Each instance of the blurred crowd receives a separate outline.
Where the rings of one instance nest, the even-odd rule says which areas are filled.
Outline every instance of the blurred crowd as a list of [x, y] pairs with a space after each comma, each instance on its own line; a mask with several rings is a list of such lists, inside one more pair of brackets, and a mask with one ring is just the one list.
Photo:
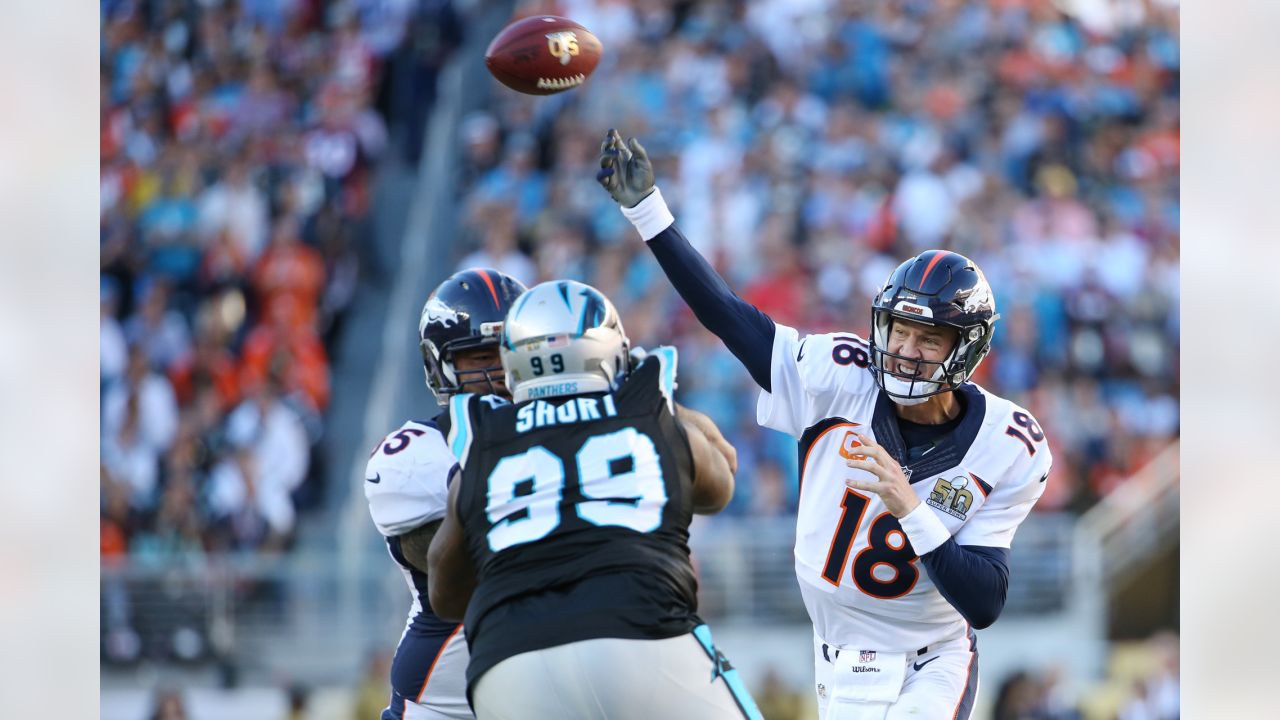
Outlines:
[[[100, 66], [101, 555], [106, 568], [129, 555], [135, 565], [201, 561], [209, 553], [270, 553], [287, 549], [295, 537], [298, 515], [322, 500], [318, 451], [331, 390], [330, 363], [360, 275], [376, 269], [369, 255], [374, 162], [390, 152], [415, 163], [439, 65], [456, 44], [457, 19], [448, 3], [408, 0], [101, 0]], [[104, 623], [110, 657], [127, 660], [140, 650], [124, 588], [104, 586]], [[446, 34], [416, 32], [424, 26]]]
[[458, 23], [448, 3], [370, 0], [101, 0], [101, 106], [101, 417], [102, 551], [104, 563], [127, 553], [144, 558], [216, 551], [261, 551], [288, 547], [299, 510], [316, 504], [320, 496], [316, 444], [324, 434], [324, 414], [330, 399], [330, 362], [369, 247], [373, 163], [390, 147], [412, 163], [420, 152], [421, 128], [434, 91], [435, 70], [457, 41], [452, 34], [425, 41], [420, 26], [446, 30]]
[[1144, 640], [1113, 643], [1104, 676], [1101, 681], [1075, 692], [1069, 689], [1063, 672], [1059, 669], [1017, 671], [1002, 680], [996, 690], [991, 716], [993, 720], [1177, 720], [1180, 716], [1180, 665], [1178, 636], [1170, 632], [1160, 632]]
[[[384, 121], [370, 104], [378, 83], [379, 50], [352, 8], [302, 1], [257, 1], [103, 0], [100, 6], [101, 150], [101, 557], [106, 569], [128, 556], [140, 565], [200, 562], [210, 552], [274, 552], [289, 547], [299, 512], [319, 498], [314, 448], [324, 432], [323, 415], [329, 400], [329, 360], [358, 275], [358, 244], [369, 230], [370, 163], [388, 141]], [[104, 580], [104, 655], [119, 662], [154, 653], [190, 660], [206, 651], [199, 625], [176, 610], [162, 618], [135, 609], [123, 582]], [[173, 605], [195, 617], [201, 598], [198, 588], [180, 592]]]
[[1124, 13], [1109, 14], [1096, 3], [1029, 0], [785, 0], [701, 2], [562, 0], [518, 3], [517, 14], [552, 13], [572, 17], [597, 34], [606, 49], [600, 67], [583, 88], [546, 99], [519, 95], [494, 83], [488, 109], [463, 119], [460, 199], [464, 214], [459, 266], [492, 265], [529, 283], [565, 276], [594, 284], [616, 301], [634, 344], [679, 346], [683, 401], [712, 415], [739, 449], [743, 471], [730, 513], [773, 516], [795, 510], [794, 444], [754, 424], [757, 389], [735, 359], [691, 317], [635, 233], [594, 180], [599, 143], [610, 126], [641, 139], [655, 162], [659, 185], [685, 233], [746, 300], [801, 331], [868, 331], [870, 298], [898, 262], [926, 248], [943, 247], [976, 259], [994, 287], [1002, 320], [977, 382], [1028, 407], [1047, 430], [1056, 460], [1053, 479], [1037, 510], [1085, 510], [1178, 435], [1179, 67], [1177, 1], [1110, 4]]

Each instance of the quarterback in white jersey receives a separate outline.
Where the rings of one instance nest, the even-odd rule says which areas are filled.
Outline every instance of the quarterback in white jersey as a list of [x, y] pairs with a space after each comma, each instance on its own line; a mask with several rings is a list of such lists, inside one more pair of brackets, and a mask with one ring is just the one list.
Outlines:
[[699, 321], [723, 340], [763, 389], [757, 405], [758, 423], [793, 435], [799, 443], [800, 468], [795, 565], [798, 583], [814, 627], [815, 689], [823, 719], [969, 718], [978, 690], [977, 630], [992, 624], [1003, 608], [1009, 577], [1008, 557], [1013, 535], [1043, 491], [1052, 461], [1044, 433], [1029, 412], [969, 381], [989, 349], [997, 318], [994, 296], [982, 273], [970, 259], [944, 250], [929, 250], [899, 265], [881, 288], [873, 302], [870, 337], [839, 333], [803, 337], [737, 297], [681, 234], [653, 181], [652, 167], [640, 144], [611, 131], [602, 145], [600, 182], [620, 204]]
[[[457, 462], [434, 420], [409, 421], [387, 436], [374, 450], [367, 464], [364, 486], [374, 524], [386, 540], [390, 554], [403, 573], [414, 599], [391, 668], [391, 699], [380, 720], [438, 720], [474, 717], [467, 699], [465, 673], [470, 658], [462, 624], [444, 621], [432, 612], [428, 601], [427, 550], [446, 513], [449, 480]], [[472, 268], [449, 277], [430, 294], [419, 320], [419, 335], [428, 385], [442, 404], [459, 391], [508, 396], [497, 346], [505, 313], [525, 288], [520, 282], [494, 270]]]

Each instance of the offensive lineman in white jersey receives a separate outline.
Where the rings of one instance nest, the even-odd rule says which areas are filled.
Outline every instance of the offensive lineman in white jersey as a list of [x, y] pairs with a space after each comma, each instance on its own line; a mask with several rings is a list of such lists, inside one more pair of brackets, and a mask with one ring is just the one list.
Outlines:
[[1052, 460], [1043, 432], [1030, 413], [968, 381], [989, 349], [997, 315], [992, 291], [977, 266], [965, 257], [943, 250], [930, 250], [899, 265], [874, 299], [870, 341], [849, 333], [801, 336], [736, 296], [679, 231], [654, 182], [652, 166], [641, 145], [611, 130], [602, 144], [600, 180], [647, 243], [672, 283], [703, 325], [720, 337], [761, 387], [756, 421], [798, 438], [801, 462], [795, 557], [798, 584], [814, 626], [815, 688], [823, 720], [896, 720], [900, 718], [969, 718], [979, 685], [975, 629], [992, 625], [1003, 607], [1008, 583], [1008, 555], [1013, 535], [1043, 491]]
[[[474, 717], [466, 697], [465, 671], [470, 657], [461, 624], [442, 620], [432, 612], [428, 600], [427, 551], [447, 511], [448, 480], [457, 463], [434, 420], [406, 422], [375, 448], [367, 464], [364, 489], [376, 527], [386, 540], [390, 554], [405, 575], [414, 601], [391, 668], [391, 699], [380, 720], [438, 720]], [[498, 349], [504, 315], [525, 289], [521, 282], [494, 270], [477, 268], [454, 273], [430, 294], [419, 319], [419, 336], [428, 386], [443, 406], [453, 394], [468, 392], [509, 397]]]

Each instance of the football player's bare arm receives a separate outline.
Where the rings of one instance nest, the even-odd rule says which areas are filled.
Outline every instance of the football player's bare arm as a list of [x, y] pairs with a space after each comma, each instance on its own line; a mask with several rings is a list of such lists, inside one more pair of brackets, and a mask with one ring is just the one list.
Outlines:
[[738, 466], [736, 449], [728, 441], [711, 418], [700, 412], [676, 403], [677, 417], [682, 423], [695, 425], [706, 437], [713, 447], [723, 455], [728, 463], [731, 473], [736, 475]]
[[436, 520], [409, 531], [399, 536], [400, 549], [406, 560], [415, 567], [425, 573], [428, 573], [428, 553], [431, 542], [444, 520]]
[[734, 477], [727, 458], [721, 451], [714, 447], [700, 427], [689, 420], [682, 420], [682, 425], [688, 439], [693, 460], [694, 470], [694, 478], [691, 498], [693, 513], [709, 515], [721, 512], [731, 499], [734, 489]]
[[464, 532], [456, 510], [458, 489], [461, 483], [460, 476], [455, 474], [449, 492], [447, 513], [430, 544], [428, 552], [428, 596], [432, 611], [443, 620], [457, 622], [462, 620], [476, 584], [475, 571], [466, 549]]

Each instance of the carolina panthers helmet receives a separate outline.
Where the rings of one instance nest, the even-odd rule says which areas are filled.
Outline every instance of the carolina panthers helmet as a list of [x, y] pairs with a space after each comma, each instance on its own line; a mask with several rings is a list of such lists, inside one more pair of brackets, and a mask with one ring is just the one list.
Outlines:
[[[953, 390], [968, 380], [990, 349], [997, 315], [993, 293], [983, 274], [974, 262], [959, 254], [943, 250], [929, 250], [898, 265], [874, 299], [870, 351], [870, 369], [879, 385], [895, 402], [905, 405], [918, 404], [933, 395]], [[895, 319], [957, 329], [957, 341], [947, 358], [940, 363], [920, 363], [914, 358], [888, 352], [890, 331]], [[915, 371], [909, 378], [891, 370], [896, 359], [915, 364]]]
[[578, 281], [560, 280], [537, 284], [517, 301], [508, 315], [502, 329], [501, 357], [506, 373], [506, 382], [515, 403], [537, 398], [611, 390], [627, 371], [630, 345], [616, 308], [600, 291]]
[[471, 381], [483, 380], [489, 382], [491, 391], [503, 368], [498, 366], [466, 371], [457, 371], [453, 361], [457, 352], [486, 347], [498, 347], [504, 318], [514, 302], [527, 288], [517, 280], [493, 269], [474, 268], [454, 273], [431, 292], [420, 315], [419, 336], [427, 384], [442, 404], [451, 395], [460, 391], [462, 385]]

